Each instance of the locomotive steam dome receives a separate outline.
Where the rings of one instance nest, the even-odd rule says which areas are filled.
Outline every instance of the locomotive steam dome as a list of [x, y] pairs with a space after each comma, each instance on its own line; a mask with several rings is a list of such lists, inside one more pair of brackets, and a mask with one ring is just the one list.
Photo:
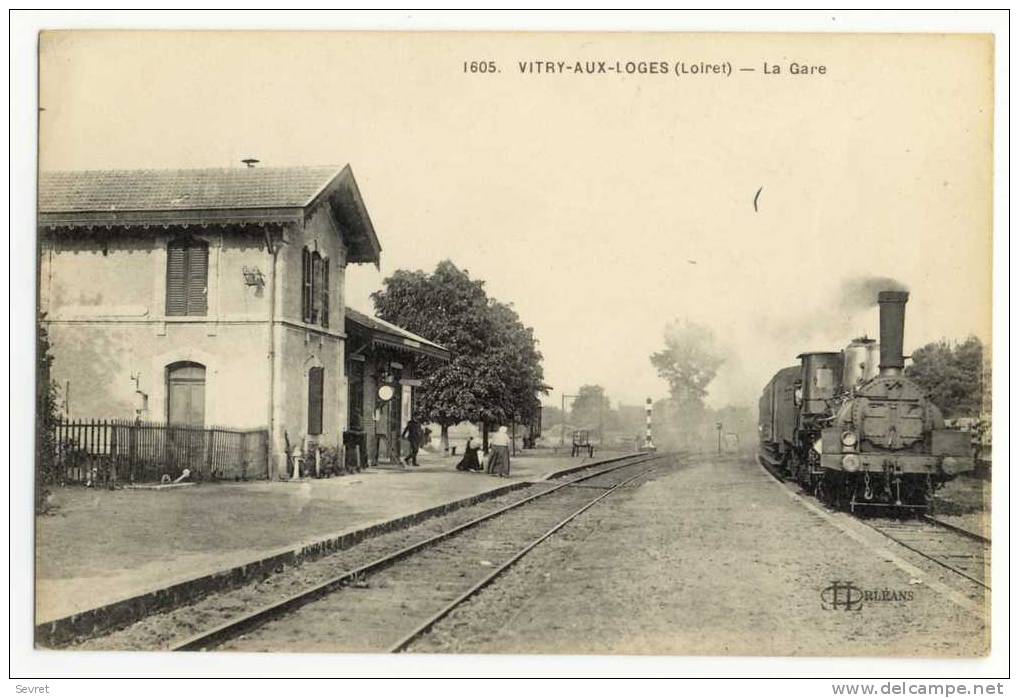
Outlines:
[[866, 381], [877, 376], [879, 361], [878, 355], [879, 349], [878, 343], [873, 339], [864, 336], [853, 340], [844, 350], [842, 386], [846, 389], [854, 390]]

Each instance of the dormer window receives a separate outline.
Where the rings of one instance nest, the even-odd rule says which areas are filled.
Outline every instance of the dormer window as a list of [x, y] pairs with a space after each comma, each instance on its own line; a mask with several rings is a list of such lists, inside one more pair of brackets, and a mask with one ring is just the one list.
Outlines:
[[207, 296], [208, 278], [208, 244], [204, 241], [191, 238], [181, 238], [170, 241], [167, 248], [166, 316], [206, 316], [208, 308]]

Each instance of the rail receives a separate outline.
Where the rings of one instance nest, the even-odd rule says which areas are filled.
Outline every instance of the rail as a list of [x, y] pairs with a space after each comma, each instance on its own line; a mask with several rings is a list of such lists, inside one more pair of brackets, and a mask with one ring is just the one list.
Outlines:
[[[621, 462], [575, 477], [530, 496], [482, 515], [453, 528], [407, 546], [358, 567], [335, 576], [309, 589], [295, 593], [279, 601], [264, 606], [244, 615], [227, 621], [211, 629], [192, 636], [170, 646], [170, 651], [201, 651], [211, 649], [245, 633], [272, 620], [292, 612], [303, 606], [398, 562], [420, 551], [427, 549], [501, 515], [581, 481], [601, 476], [623, 468], [631, 467], [664, 457], [660, 455], [635, 454]], [[607, 492], [597, 498], [603, 498]]]

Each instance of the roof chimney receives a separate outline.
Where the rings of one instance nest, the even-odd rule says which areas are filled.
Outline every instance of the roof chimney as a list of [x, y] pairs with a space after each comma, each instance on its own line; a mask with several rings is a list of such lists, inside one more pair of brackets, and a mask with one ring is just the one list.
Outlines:
[[905, 305], [909, 297], [908, 292], [890, 291], [883, 291], [878, 294], [878, 301], [880, 308], [880, 361], [879, 366], [881, 375], [900, 375], [904, 367], [903, 346], [904, 320]]
[[260, 162], [258, 159], [252, 158], [245, 158], [240, 161], [245, 164], [248, 168], [254, 168], [256, 164]]

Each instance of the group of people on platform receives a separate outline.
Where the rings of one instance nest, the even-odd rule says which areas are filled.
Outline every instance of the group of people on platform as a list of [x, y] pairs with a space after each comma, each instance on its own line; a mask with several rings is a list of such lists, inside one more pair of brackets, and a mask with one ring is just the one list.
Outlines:
[[[509, 452], [510, 440], [507, 427], [502, 426], [497, 433], [492, 436], [489, 443], [490, 449], [485, 462], [484, 469], [488, 474], [500, 477], [509, 477], [510, 469], [510, 456]], [[479, 472], [483, 469], [479, 457], [480, 447], [473, 446], [473, 437], [469, 437], [465, 446], [465, 453], [455, 468], [459, 471], [470, 472]]]
[[[480, 446], [473, 446], [473, 437], [468, 438], [463, 456], [456, 466], [457, 471], [470, 472], [481, 472], [483, 468], [486, 473], [499, 477], [509, 477], [510, 469], [510, 437], [506, 426], [501, 426], [489, 441], [490, 448], [483, 467], [479, 458]], [[406, 425], [401, 435], [408, 440], [410, 448], [409, 454], [402, 460], [406, 465], [418, 466], [417, 457], [420, 447], [425, 441], [426, 434], [419, 421], [413, 416]]]

